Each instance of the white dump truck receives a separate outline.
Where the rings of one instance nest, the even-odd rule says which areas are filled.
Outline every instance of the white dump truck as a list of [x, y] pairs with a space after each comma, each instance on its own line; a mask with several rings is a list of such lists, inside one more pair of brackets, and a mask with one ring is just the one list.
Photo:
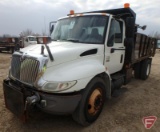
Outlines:
[[124, 8], [117, 9], [103, 10], [79, 13], [75, 13], [72, 11], [65, 17], [58, 19], [50, 28], [52, 42], [45, 44], [33, 45], [22, 49], [13, 53], [8, 78], [4, 80], [3, 85], [5, 101], [6, 106], [9, 110], [20, 118], [24, 118], [32, 107], [35, 106], [45, 112], [53, 114], [71, 114], [74, 120], [80, 124], [85, 126], [94, 122], [100, 114], [103, 108], [106, 99], [110, 99], [115, 91], [121, 88], [121, 86], [127, 84], [133, 76], [138, 79], [146, 80], [150, 73], [152, 60], [152, 56], [154, 56], [156, 47], [156, 39], [136, 32], [138, 28], [145, 29], [147, 26], [141, 26], [135, 23], [136, 18], [136, 14], [129, 6], [129, 4], [125, 4]]
[[27, 37], [23, 37], [21, 41], [21, 44], [23, 48], [34, 44], [37, 44], [37, 40], [36, 36], [25, 36]]

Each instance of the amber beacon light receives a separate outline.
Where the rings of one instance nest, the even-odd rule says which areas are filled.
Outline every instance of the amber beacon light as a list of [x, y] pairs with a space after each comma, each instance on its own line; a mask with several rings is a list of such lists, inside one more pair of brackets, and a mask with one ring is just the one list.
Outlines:
[[124, 8], [129, 8], [130, 6], [130, 4], [129, 3], [125, 3], [124, 6]]
[[70, 15], [74, 15], [74, 10], [70, 10]]

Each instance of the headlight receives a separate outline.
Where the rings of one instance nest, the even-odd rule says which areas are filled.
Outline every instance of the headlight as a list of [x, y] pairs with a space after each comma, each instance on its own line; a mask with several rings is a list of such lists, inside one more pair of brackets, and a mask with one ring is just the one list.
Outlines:
[[68, 89], [72, 87], [76, 84], [77, 81], [70, 81], [72, 82], [67, 82], [55, 83], [51, 83], [49, 82], [45, 84], [42, 88], [43, 91], [50, 92], [62, 91]]

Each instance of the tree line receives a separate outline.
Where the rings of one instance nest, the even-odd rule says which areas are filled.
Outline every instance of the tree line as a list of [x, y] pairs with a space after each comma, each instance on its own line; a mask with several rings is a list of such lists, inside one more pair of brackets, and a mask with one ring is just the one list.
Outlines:
[[4, 34], [1, 36], [0, 37], [1, 38], [15, 37], [19, 37], [32, 36], [48, 36], [44, 30], [43, 29], [41, 34], [37, 33], [35, 33], [30, 29], [25, 29], [27, 30], [23, 30], [19, 35], [19, 36], [12, 35], [8, 34]]

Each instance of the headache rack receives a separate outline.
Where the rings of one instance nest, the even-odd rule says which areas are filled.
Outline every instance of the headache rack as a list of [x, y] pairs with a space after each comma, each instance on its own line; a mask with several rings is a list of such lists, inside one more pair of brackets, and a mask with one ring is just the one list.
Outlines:
[[136, 18], [136, 13], [130, 8], [120, 8], [118, 9], [103, 10], [99, 10], [97, 11], [83, 12], [84, 13], [105, 13], [113, 15], [116, 17], [121, 17], [119, 18], [126, 19], [128, 17], [132, 17]]

